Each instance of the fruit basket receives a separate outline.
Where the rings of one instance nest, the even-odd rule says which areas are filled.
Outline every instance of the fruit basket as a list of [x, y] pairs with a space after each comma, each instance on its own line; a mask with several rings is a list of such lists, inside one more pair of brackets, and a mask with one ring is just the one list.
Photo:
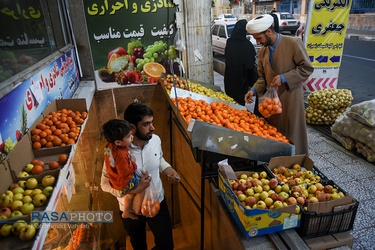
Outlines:
[[[302, 217], [301, 218], [301, 223], [300, 227], [296, 230], [299, 235], [304, 238], [309, 238], [333, 234], [352, 230], [359, 203], [355, 199], [351, 197], [352, 201], [353, 202], [349, 203], [335, 206], [334, 205], [331, 212], [322, 213], [306, 211], [305, 209], [301, 208]], [[337, 189], [345, 194], [348, 194], [331, 180], [323, 182], [324, 184], [331, 185]], [[340, 202], [340, 199], [334, 201]]]

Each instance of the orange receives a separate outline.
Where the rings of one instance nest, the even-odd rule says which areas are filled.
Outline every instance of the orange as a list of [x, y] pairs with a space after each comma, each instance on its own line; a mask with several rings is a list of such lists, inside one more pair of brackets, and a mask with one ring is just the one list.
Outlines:
[[148, 62], [150, 63], [145, 63], [143, 67], [143, 70], [146, 75], [153, 78], [156, 81], [158, 81], [160, 77], [161, 74], [166, 72], [164, 66], [159, 63], [155, 62]]
[[57, 129], [52, 133], [57, 136], [62, 134], [62, 131], [59, 129]]
[[49, 164], [49, 169], [55, 169], [59, 167], [59, 163], [56, 161], [51, 161]]
[[47, 132], [45, 131], [43, 131], [39, 134], [40, 138], [44, 138], [47, 137]]
[[62, 142], [62, 140], [58, 137], [56, 136], [52, 142], [54, 146], [60, 146]]
[[67, 143], [66, 144], [68, 145], [75, 144], [75, 140], [73, 139], [69, 139]]
[[68, 134], [69, 138], [74, 139], [75, 139], [76, 135], [76, 133], [74, 132], [69, 132]]
[[40, 136], [38, 135], [33, 135], [31, 139], [33, 143], [34, 142], [39, 142], [40, 140]]
[[32, 174], [34, 175], [39, 174], [43, 172], [43, 167], [39, 165], [35, 165], [33, 169], [32, 167]]
[[42, 131], [40, 129], [34, 128], [36, 129], [32, 129], [31, 134], [33, 135], [37, 135]]
[[52, 142], [54, 140], [55, 136], [51, 135], [48, 135], [46, 138], [46, 139], [48, 142]]
[[66, 154], [63, 154], [59, 156], [59, 160], [60, 164], [65, 164], [66, 163], [68, 158]]
[[40, 149], [42, 147], [41, 143], [36, 141], [36, 142], [33, 143], [33, 149]]
[[54, 146], [52, 142], [50, 141], [46, 143], [45, 147], [49, 148]]
[[43, 138], [43, 139], [40, 140], [40, 142], [42, 146], [46, 145], [47, 141], [47, 140]]

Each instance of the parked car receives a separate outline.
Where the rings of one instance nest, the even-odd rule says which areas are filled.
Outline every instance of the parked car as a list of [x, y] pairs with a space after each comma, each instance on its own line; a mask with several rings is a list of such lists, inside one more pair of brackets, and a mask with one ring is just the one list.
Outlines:
[[222, 14], [220, 15], [214, 19], [214, 22], [219, 21], [224, 21], [229, 22], [233, 21], [237, 22], [239, 20], [232, 14]]
[[[212, 46], [213, 52], [215, 52], [224, 55], [225, 53], [226, 42], [228, 38], [230, 38], [232, 32], [237, 21], [217, 21], [212, 25], [211, 29], [212, 37]], [[252, 35], [248, 34], [246, 36], [252, 43], [256, 49], [258, 52], [258, 49], [262, 46], [258, 46], [255, 39], [254, 39]]]
[[285, 31], [289, 31], [293, 36], [295, 34], [297, 30], [300, 26], [301, 22], [292, 15], [291, 13], [287, 12], [274, 12], [274, 14], [276, 14], [279, 20], [279, 27], [280, 33]]

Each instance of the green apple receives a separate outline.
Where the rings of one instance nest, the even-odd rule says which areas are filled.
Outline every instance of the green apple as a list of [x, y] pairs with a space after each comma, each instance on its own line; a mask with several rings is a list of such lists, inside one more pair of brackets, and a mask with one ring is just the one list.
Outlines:
[[21, 211], [20, 210], [22, 206], [23, 204], [24, 203], [20, 200], [17, 200], [13, 201], [11, 208], [11, 209], [13, 212], [17, 210]]
[[38, 193], [40, 194], [36, 194], [33, 198], [33, 202], [34, 206], [39, 207], [43, 206], [46, 203], [47, 199], [46, 195], [42, 193]]
[[23, 214], [27, 214], [27, 215], [31, 214], [31, 213], [34, 209], [35, 208], [33, 203], [26, 203], [21, 207], [21, 211]]
[[278, 194], [278, 195], [282, 197], [284, 200], [284, 201], [288, 199], [289, 198], [289, 194], [283, 191]]
[[15, 194], [13, 199], [14, 201], [17, 200], [22, 200], [23, 196], [24, 196], [23, 193], [18, 193], [16, 194]]
[[22, 198], [22, 200], [24, 204], [27, 203], [32, 203], [32, 199], [33, 200], [31, 196], [29, 195], [25, 196]]
[[30, 195], [32, 198], [36, 195], [42, 193], [43, 191], [42, 190], [37, 188], [38, 189], [34, 189]]
[[30, 189], [26, 189], [24, 193], [23, 194], [24, 196], [28, 196], [32, 194], [31, 193], [34, 191]]
[[0, 220], [3, 220], [8, 218], [8, 217], [4, 215], [0, 215]]
[[42, 182], [43, 186], [45, 187], [49, 186], [53, 186], [55, 184], [56, 180], [54, 176], [50, 175], [45, 175], [47, 176], [43, 177]]
[[31, 178], [27, 180], [26, 183], [26, 187], [29, 189], [35, 189], [37, 187], [38, 183], [37, 179], [35, 178]]
[[26, 226], [27, 226], [27, 224], [25, 220], [18, 220], [14, 223], [13, 224], [11, 230], [13, 234], [18, 235], [19, 235], [20, 231], [20, 229], [21, 229]]
[[259, 178], [267, 178], [267, 172], [265, 171], [261, 171], [263, 172], [260, 172], [259, 176], [261, 177]]
[[30, 174], [25, 171], [23, 171], [19, 173], [18, 176], [18, 177], [22, 177], [20, 178], [24, 177], [28, 177], [29, 175]]
[[27, 164], [24, 169], [25, 172], [30, 173], [31, 173], [31, 172], [34, 167], [34, 165], [32, 164]]
[[24, 241], [28, 241], [32, 239], [35, 236], [36, 232], [36, 228], [32, 225], [28, 225], [24, 227], [23, 227], [20, 229], [19, 238]]
[[12, 212], [10, 216], [10, 218], [22, 216], [23, 214], [21, 211], [17, 210], [16, 210]]
[[275, 188], [275, 192], [278, 193], [280, 193], [282, 190], [282, 186], [281, 185], [277, 185]]
[[52, 194], [54, 188], [52, 186], [48, 186], [43, 189], [43, 194], [47, 195], [46, 196], [46, 197], [50, 197]]
[[11, 228], [12, 230], [12, 225], [10, 224], [5, 224], [1, 227], [0, 232], [1, 236], [5, 237], [9, 236], [12, 233]]
[[258, 185], [254, 187], [253, 186], [254, 192], [259, 193], [261, 193], [263, 191], [263, 187], [259, 185]]
[[278, 201], [275, 201], [273, 205], [274, 205], [274, 208], [278, 208], [283, 207], [283, 203], [281, 201], [277, 200]]
[[18, 183], [20, 187], [21, 187], [25, 189], [26, 189], [26, 180], [20, 180]]
[[267, 207], [271, 207], [269, 206], [273, 205], [274, 202], [273, 199], [272, 199], [269, 197], [268, 197], [263, 201], [266, 203]]
[[257, 202], [257, 208], [260, 209], [266, 209], [266, 203], [263, 201], [261, 200]]
[[13, 201], [13, 194], [12, 196], [8, 195], [4, 195], [6, 196], [2, 196], [1, 201], [2, 206], [5, 207], [10, 207], [12, 205]]
[[264, 201], [267, 197], [268, 199], [268, 192], [266, 191], [262, 191], [260, 195], [260, 199]]
[[13, 191], [7, 190], [5, 193], [5, 195], [8, 195], [13, 199], [14, 194]]
[[24, 189], [22, 187], [18, 187], [14, 189], [13, 188], [13, 193], [14, 195], [20, 193], [24, 194], [22, 193], [24, 193]]

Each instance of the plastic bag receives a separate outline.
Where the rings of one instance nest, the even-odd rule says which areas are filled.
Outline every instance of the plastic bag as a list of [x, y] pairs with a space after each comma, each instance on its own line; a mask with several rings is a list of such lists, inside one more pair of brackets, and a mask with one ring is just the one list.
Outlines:
[[174, 45], [176, 50], [183, 51], [186, 49], [184, 42], [181, 38], [179, 29], [176, 33], [175, 37], [174, 38]]
[[375, 162], [375, 152], [365, 145], [359, 142], [356, 143], [357, 152], [363, 155], [367, 160], [367, 161], [371, 162]]
[[342, 144], [347, 150], [352, 150], [356, 145], [356, 141], [353, 139], [352, 138], [339, 135], [337, 133], [333, 132], [332, 133], [332, 137]]
[[358, 121], [363, 124], [373, 127], [375, 127], [375, 99], [367, 101], [366, 101], [353, 105], [349, 110], [347, 114], [347, 116]]
[[280, 114], [282, 111], [282, 105], [278, 96], [277, 93], [276, 89], [272, 87], [270, 87], [264, 95], [259, 98], [258, 110], [263, 116], [263, 117], [267, 118], [275, 114]]
[[154, 185], [152, 179], [149, 186], [145, 191], [145, 195], [142, 204], [141, 211], [142, 215], [149, 217], [153, 217], [159, 212], [160, 208], [159, 196]]

